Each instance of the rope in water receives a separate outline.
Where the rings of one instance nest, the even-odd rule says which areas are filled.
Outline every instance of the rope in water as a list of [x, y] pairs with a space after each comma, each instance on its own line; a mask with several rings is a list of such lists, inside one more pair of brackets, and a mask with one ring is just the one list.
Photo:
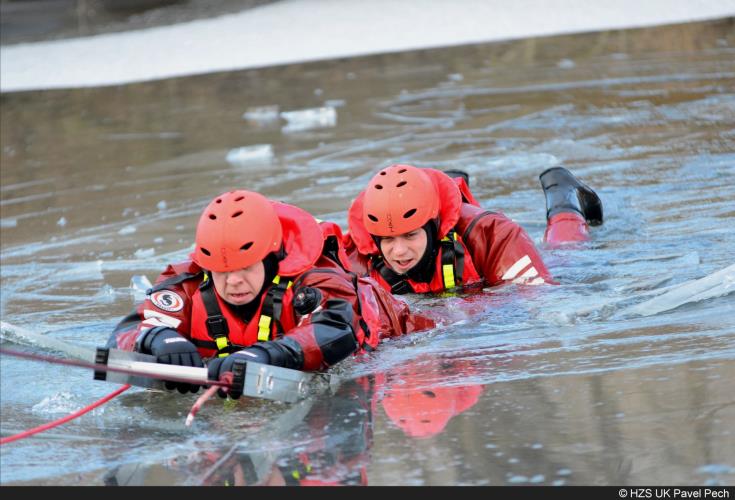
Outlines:
[[131, 385], [127, 384], [89, 405], [71, 414], [52, 422], [47, 423], [31, 429], [6, 437], [0, 438], [0, 445], [2, 445], [26, 438], [52, 428], [59, 426], [69, 421], [87, 413], [92, 410], [98, 407], [117, 396], [131, 387]]
[[[132, 385], [126, 384], [115, 391], [87, 406], [71, 414], [54, 421], [39, 426], [7, 437], [0, 438], [0, 445], [2, 445], [26, 438], [52, 428], [56, 427], [85, 414], [107, 402], [130, 388]], [[73, 360], [67, 360], [38, 354], [28, 353], [0, 348], [0, 353], [17, 357], [63, 365], [89, 368], [99, 371], [109, 371], [137, 375], [141, 375], [136, 370], [110, 367], [106, 365]], [[187, 418], [187, 426], [191, 425], [195, 415], [206, 400], [210, 397], [220, 388], [229, 388], [233, 379], [230, 373], [229, 377], [223, 376], [221, 381], [207, 381], [207, 385], [211, 386], [195, 404]], [[187, 379], [161, 375], [144, 374], [145, 377], [158, 378], [170, 381], [185, 382], [192, 382]]]

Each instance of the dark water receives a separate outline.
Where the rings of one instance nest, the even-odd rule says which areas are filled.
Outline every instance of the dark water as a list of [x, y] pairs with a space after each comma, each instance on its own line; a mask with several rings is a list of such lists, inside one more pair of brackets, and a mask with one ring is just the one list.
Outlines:
[[[735, 31], [732, 19], [678, 26], [537, 39], [182, 78], [108, 88], [2, 94], [0, 181], [3, 347], [23, 343], [22, 328], [91, 349], [103, 343], [112, 327], [140, 296], [130, 277], [145, 275], [152, 281], [167, 262], [187, 256], [199, 212], [213, 196], [237, 186], [256, 190], [345, 225], [346, 207], [378, 168], [397, 161], [470, 172], [473, 191], [485, 207], [500, 210], [524, 226], [539, 245], [545, 225], [545, 208], [537, 174], [561, 163], [599, 191], [605, 207], [606, 224], [593, 230], [593, 241], [576, 248], [543, 249], [543, 258], [561, 286], [499, 288], [477, 295], [409, 299], [417, 306], [443, 316], [446, 324], [435, 331], [389, 342], [370, 357], [349, 361], [335, 371], [344, 383], [295, 405], [259, 401], [207, 402], [190, 430], [183, 421], [195, 398], [135, 390], [64, 426], [0, 448], [0, 481], [4, 484], [207, 484], [312, 481], [381, 485], [618, 484], [735, 484], [735, 325], [733, 251], [735, 244]], [[1, 399], [3, 436], [61, 417], [116, 389], [84, 371], [2, 357]], [[311, 118], [277, 113], [318, 109]]]

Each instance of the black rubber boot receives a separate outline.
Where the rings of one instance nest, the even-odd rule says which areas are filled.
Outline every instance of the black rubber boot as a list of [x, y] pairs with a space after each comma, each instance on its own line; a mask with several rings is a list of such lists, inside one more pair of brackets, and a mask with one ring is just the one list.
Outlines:
[[547, 213], [547, 220], [558, 213], [565, 212], [576, 212], [582, 215], [590, 226], [597, 226], [603, 224], [603, 212], [601, 200], [593, 190], [578, 180], [566, 169], [562, 167], [553, 167], [540, 174], [539, 179], [545, 194]]
[[469, 188], [470, 181], [469, 174], [461, 170], [457, 169], [449, 169], [449, 170], [442, 171], [451, 178], [464, 178], [465, 182]]

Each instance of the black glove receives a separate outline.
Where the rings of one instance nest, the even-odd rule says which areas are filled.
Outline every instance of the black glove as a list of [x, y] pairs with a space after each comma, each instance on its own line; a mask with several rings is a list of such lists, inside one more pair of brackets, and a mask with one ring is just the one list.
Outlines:
[[[184, 366], [205, 367], [195, 345], [186, 339], [173, 329], [161, 327], [151, 329], [141, 338], [137, 347], [138, 352], [155, 355], [158, 363]], [[176, 382], [165, 381], [165, 387], [169, 390], [177, 389], [182, 394], [189, 392], [196, 393], [199, 389], [198, 385]]]
[[219, 380], [222, 375], [227, 372], [232, 372], [234, 377], [229, 391], [226, 394], [222, 389], [218, 390], [218, 395], [225, 399], [228, 395], [233, 399], [237, 399], [242, 395], [245, 373], [245, 365], [248, 361], [266, 364], [270, 364], [270, 356], [266, 350], [257, 346], [252, 346], [236, 352], [226, 357], [212, 359], [207, 364], [209, 380]]

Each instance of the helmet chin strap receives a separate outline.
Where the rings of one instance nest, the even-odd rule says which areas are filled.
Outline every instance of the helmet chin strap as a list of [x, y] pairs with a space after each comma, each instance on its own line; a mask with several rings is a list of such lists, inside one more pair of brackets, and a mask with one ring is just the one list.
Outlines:
[[425, 232], [427, 236], [427, 245], [423, 255], [417, 264], [406, 273], [410, 279], [417, 282], [428, 283], [432, 280], [435, 270], [435, 262], [438, 252], [439, 247], [438, 242], [438, 231], [439, 223], [438, 219], [434, 219], [427, 222], [422, 228]]

